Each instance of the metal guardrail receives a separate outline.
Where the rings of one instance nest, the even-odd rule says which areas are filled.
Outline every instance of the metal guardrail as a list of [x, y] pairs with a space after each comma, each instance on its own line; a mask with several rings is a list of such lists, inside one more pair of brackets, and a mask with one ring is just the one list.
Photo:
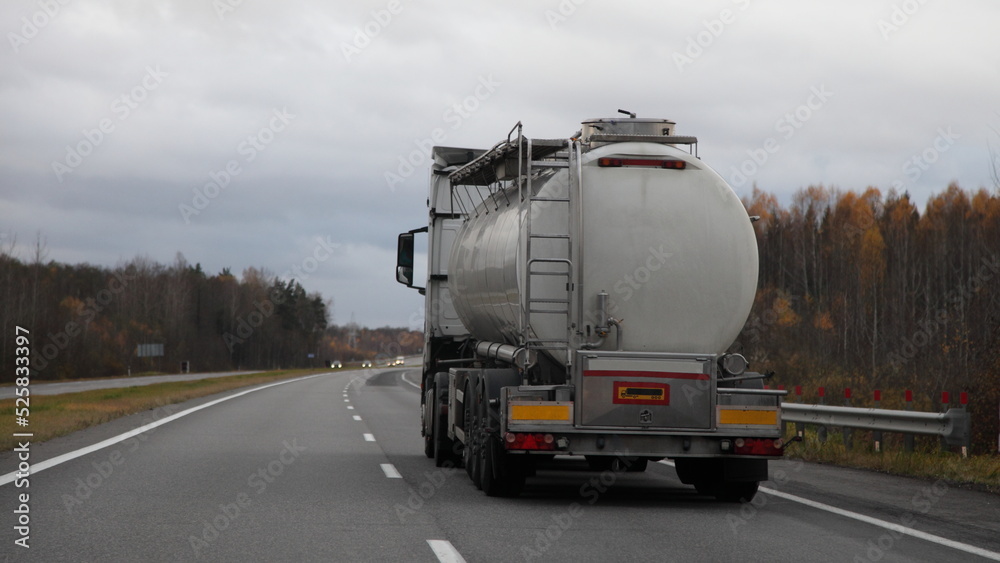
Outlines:
[[971, 423], [968, 411], [962, 408], [953, 408], [944, 413], [934, 413], [867, 408], [845, 407], [788, 403], [782, 404], [782, 421], [787, 422], [804, 423], [828, 426], [910, 434], [921, 434], [941, 436], [949, 446], [968, 446], [971, 435]]

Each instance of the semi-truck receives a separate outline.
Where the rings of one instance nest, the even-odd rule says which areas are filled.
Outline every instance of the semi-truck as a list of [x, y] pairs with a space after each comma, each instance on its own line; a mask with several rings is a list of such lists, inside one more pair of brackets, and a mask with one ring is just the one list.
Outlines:
[[[589, 119], [570, 137], [528, 138], [520, 121], [491, 148], [432, 147], [427, 224], [398, 235], [396, 280], [425, 295], [425, 323], [421, 386], [421, 431], [425, 454], [439, 466], [463, 466], [475, 485], [490, 496], [517, 496], [531, 477], [569, 456], [582, 456], [594, 471], [644, 471], [650, 462], [670, 459], [681, 482], [724, 501], [750, 501], [768, 475], [768, 460], [781, 458], [781, 390], [765, 389], [762, 374], [749, 371], [745, 356], [729, 351], [749, 316], [757, 287], [758, 253], [752, 218], [730, 186], [699, 157], [696, 137], [676, 134], [673, 120], [642, 118], [621, 110], [625, 117]], [[426, 236], [427, 274], [415, 281], [415, 239]]]

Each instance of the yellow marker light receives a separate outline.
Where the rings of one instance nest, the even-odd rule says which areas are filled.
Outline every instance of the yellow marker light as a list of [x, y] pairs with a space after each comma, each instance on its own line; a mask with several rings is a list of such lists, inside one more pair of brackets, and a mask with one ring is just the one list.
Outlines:
[[719, 424], [738, 425], [767, 425], [772, 426], [777, 425], [777, 410], [767, 410], [719, 409]]
[[510, 413], [510, 420], [515, 421], [530, 421], [534, 420], [557, 421], [564, 421], [569, 422], [571, 418], [569, 405], [561, 404], [511, 404]]

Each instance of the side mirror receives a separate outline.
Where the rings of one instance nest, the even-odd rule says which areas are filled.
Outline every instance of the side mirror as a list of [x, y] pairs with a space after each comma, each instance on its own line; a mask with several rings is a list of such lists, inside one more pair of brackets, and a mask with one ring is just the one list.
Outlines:
[[396, 281], [409, 287], [413, 287], [414, 244], [414, 233], [403, 233], [398, 236], [396, 275]]

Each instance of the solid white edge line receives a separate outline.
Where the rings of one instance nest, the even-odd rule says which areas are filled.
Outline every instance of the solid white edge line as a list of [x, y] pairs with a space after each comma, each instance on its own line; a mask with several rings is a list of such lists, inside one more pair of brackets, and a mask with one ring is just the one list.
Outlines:
[[374, 435], [370, 433], [364, 433], [363, 436], [365, 441], [371, 442], [375, 442], [376, 441]]
[[420, 385], [412, 382], [408, 380], [404, 375], [408, 372], [404, 372], [400, 377], [404, 382], [418, 389], [419, 390], [420, 389]]
[[[920, 539], [976, 555], [996, 561], [1000, 561], [1000, 553], [995, 552], [910, 528], [897, 524], [850, 511], [766, 487], [760, 487], [759, 491], [774, 496], [839, 515]], [[674, 467], [672, 462], [662, 460], [658, 463]]]
[[389, 463], [384, 463], [379, 465], [387, 478], [402, 478], [402, 476], [394, 466], [393, 464]]
[[460, 554], [448, 540], [434, 540], [428, 539], [427, 542], [441, 563], [466, 563], [465, 559]]
[[[209, 402], [169, 416], [100, 442], [44, 461], [32, 464], [30, 470], [33, 474], [110, 446], [136, 436], [157, 427], [195, 412], [244, 395], [276, 386], [328, 375], [327, 373], [313, 375], [279, 382], [247, 390]], [[14, 481], [17, 471], [0, 476], [0, 487]]]

